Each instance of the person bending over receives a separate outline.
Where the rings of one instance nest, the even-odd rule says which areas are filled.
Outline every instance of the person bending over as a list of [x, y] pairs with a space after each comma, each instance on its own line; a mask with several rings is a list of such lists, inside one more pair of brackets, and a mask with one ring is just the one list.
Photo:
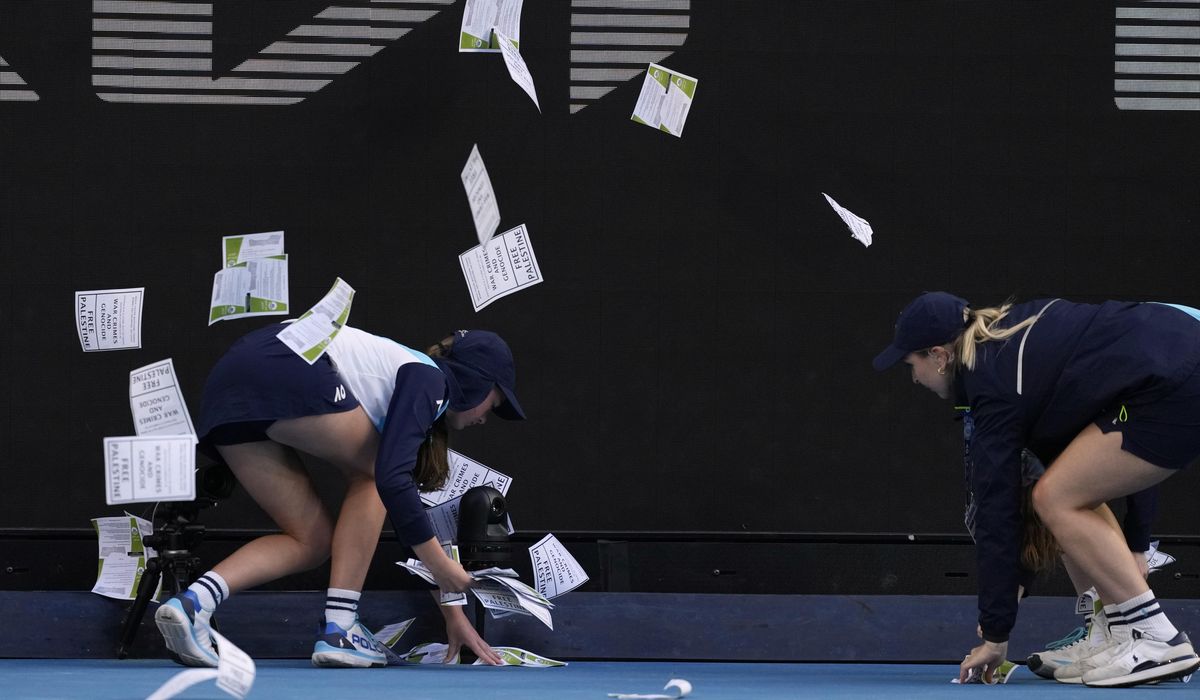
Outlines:
[[1093, 583], [1104, 602], [1111, 638], [1099, 650], [1055, 671], [1056, 680], [1099, 686], [1133, 685], [1186, 675], [1200, 666], [1200, 660], [1186, 634], [1176, 629], [1159, 606], [1121, 536], [1094, 510], [1103, 503], [1149, 488], [1183, 468], [1200, 454], [1200, 311], [1168, 304], [1111, 301], [1092, 306], [1054, 298], [973, 310], [965, 299], [943, 292], [921, 294], [900, 313], [891, 344], [873, 360], [879, 372], [904, 361], [910, 368], [913, 381], [971, 411], [974, 427], [968, 483], [974, 498], [982, 644], [972, 649], [960, 666], [960, 681], [973, 670], [988, 676], [1005, 660], [1008, 638], [1016, 620], [1020, 539], [1021, 449], [1028, 448], [1038, 456], [1056, 455], [1031, 493], [1035, 510], [1071, 562]]
[[[483, 424], [491, 412], [504, 419], [525, 418], [514, 393], [515, 371], [510, 349], [498, 335], [484, 330], [461, 330], [422, 353], [388, 339], [345, 325], [323, 356], [311, 365], [275, 337], [287, 324], [276, 324], [251, 332], [234, 343], [212, 370], [205, 385], [198, 428], [201, 449], [215, 448], [247, 492], [283, 531], [249, 541], [159, 608], [154, 617], [169, 650], [185, 665], [216, 667], [218, 658], [209, 634], [211, 614], [231, 594], [332, 561], [325, 615], [312, 656], [313, 665], [325, 667], [375, 667], [387, 665], [384, 652], [356, 615], [362, 588], [386, 516], [398, 537], [429, 568], [442, 591], [463, 592], [473, 581], [463, 567], [446, 555], [432, 531], [418, 492], [437, 488], [447, 476], [447, 430]], [[301, 452], [331, 464], [344, 476], [348, 487], [336, 520], [329, 515], [300, 459]], [[464, 645], [487, 663], [500, 664], [499, 656], [480, 638], [459, 606], [442, 606], [451, 657]]]

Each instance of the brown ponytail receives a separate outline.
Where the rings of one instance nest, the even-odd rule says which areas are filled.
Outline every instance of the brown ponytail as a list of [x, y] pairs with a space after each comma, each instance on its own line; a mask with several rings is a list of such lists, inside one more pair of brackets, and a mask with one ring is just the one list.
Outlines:
[[[431, 426], [428, 437], [419, 447], [414, 472], [414, 479], [418, 486], [419, 491], [426, 492], [433, 491], [439, 488], [445, 483], [449, 470], [448, 456], [449, 440], [444, 412]], [[425, 353], [430, 357], [447, 357], [454, 342], [453, 334], [429, 347]]]

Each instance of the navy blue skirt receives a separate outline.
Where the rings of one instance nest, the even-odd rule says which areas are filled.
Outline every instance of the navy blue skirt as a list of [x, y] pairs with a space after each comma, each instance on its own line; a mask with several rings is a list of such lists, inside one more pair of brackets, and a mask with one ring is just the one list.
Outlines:
[[343, 382], [327, 354], [311, 365], [275, 337], [287, 324], [273, 324], [252, 332], [237, 340], [212, 369], [205, 384], [197, 430], [201, 448], [211, 455], [213, 446], [268, 440], [265, 432], [275, 420], [348, 411], [360, 404]]

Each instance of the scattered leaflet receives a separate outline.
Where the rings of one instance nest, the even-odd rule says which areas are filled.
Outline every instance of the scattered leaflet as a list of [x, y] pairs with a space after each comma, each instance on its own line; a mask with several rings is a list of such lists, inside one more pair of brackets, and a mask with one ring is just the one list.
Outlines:
[[1176, 561], [1175, 557], [1164, 552], [1158, 549], [1159, 541], [1150, 542], [1150, 549], [1145, 552], [1150, 573], [1156, 571]]
[[217, 669], [205, 668], [188, 669], [178, 673], [147, 698], [147, 700], [168, 700], [194, 685], [215, 678], [217, 687], [239, 700], [243, 699], [250, 691], [256, 676], [256, 666], [251, 657], [214, 629], [211, 633], [218, 650], [219, 661]]
[[[1020, 667], [1013, 662], [1006, 660], [993, 672], [991, 684], [1005, 684], [1010, 680], [1015, 670]], [[971, 669], [964, 684], [986, 684], [982, 673], [977, 669]], [[957, 677], [950, 680], [952, 684], [960, 683]]]
[[[410, 558], [403, 562], [396, 562], [396, 564], [422, 579], [427, 583], [434, 586], [439, 585], [426, 565], [418, 559]], [[466, 606], [466, 597], [464, 593], [448, 592], [439, 589], [440, 598], [439, 605]], [[453, 560], [460, 561], [457, 546], [443, 544], [443, 548]]]
[[549, 599], [562, 595], [576, 588], [590, 579], [579, 563], [553, 534], [548, 534], [537, 543], [529, 548], [537, 591]]
[[497, 202], [491, 181], [476, 144], [472, 149], [467, 162], [460, 175], [469, 203], [479, 242], [484, 246], [492, 237], [500, 224], [500, 215]]
[[479, 245], [461, 254], [459, 259], [476, 313], [497, 299], [542, 282], [543, 280], [525, 224], [522, 224], [491, 239], [484, 245]]
[[[144, 547], [144, 538], [153, 533], [153, 524], [149, 521], [127, 513], [123, 516], [94, 518], [90, 521], [97, 533], [99, 554], [98, 575], [91, 592], [111, 598], [126, 600], [134, 600], [146, 566], [147, 559], [155, 556], [154, 548]], [[153, 596], [156, 600], [161, 590], [161, 581]]]
[[181, 393], [172, 359], [164, 360], [132, 370], [129, 376], [129, 399], [136, 435], [170, 435], [195, 433], [188, 409]]
[[141, 328], [144, 287], [122, 289], [79, 291], [75, 292], [75, 302], [77, 329], [83, 352], [91, 352], [141, 348]]
[[520, 33], [520, 22], [523, 0], [466, 0], [460, 34], [459, 52], [499, 52], [499, 42], [492, 29], [497, 28], [511, 39], [514, 45], [519, 45]]
[[[500, 657], [503, 665], [510, 666], [518, 666], [540, 668], [546, 668], [569, 665], [565, 662], [551, 659], [517, 647], [505, 646], [493, 646], [492, 648]], [[473, 665], [485, 665], [485, 662], [477, 658]]]
[[453, 450], [448, 450], [449, 471], [444, 486], [438, 490], [421, 493], [422, 502], [430, 506], [440, 504], [461, 496], [468, 490], [476, 486], [491, 486], [507, 496], [512, 479], [506, 475]]
[[458, 664], [460, 660], [460, 654], [456, 654], [453, 658], [447, 661], [446, 655], [448, 650], [448, 645], [444, 643], [435, 642], [416, 645], [401, 657], [405, 662], [423, 664], [440, 664], [445, 663]]
[[696, 91], [698, 79], [678, 73], [674, 73], [660, 65], [651, 62], [648, 67], [644, 82], [631, 118], [635, 122], [656, 128], [678, 137], [682, 136], [683, 129]]
[[339, 276], [328, 293], [312, 308], [277, 334], [279, 339], [311, 365], [317, 361], [347, 322], [355, 292], [355, 290]]
[[684, 679], [670, 679], [663, 689], [666, 693], [650, 694], [610, 693], [607, 696], [619, 700], [675, 700], [686, 696], [693, 691], [691, 683]]
[[277, 257], [284, 255], [284, 231], [269, 232], [232, 236], [226, 236], [222, 238], [222, 256], [224, 260], [223, 268], [229, 268], [252, 259]]
[[[517, 573], [511, 569], [500, 569], [495, 567], [469, 573], [476, 583], [470, 590], [485, 608], [492, 612], [515, 613], [534, 617], [553, 630], [550, 611], [554, 606], [545, 596], [517, 579]], [[395, 562], [400, 566], [431, 584], [436, 586], [436, 581], [423, 563], [415, 559], [409, 559], [404, 562]]]
[[415, 617], [401, 622], [388, 625], [373, 634], [388, 660], [389, 665], [396, 665], [405, 663], [405, 659], [396, 652], [393, 648], [413, 624]]
[[823, 195], [841, 219], [846, 223], [852, 234], [853, 238], [860, 241], [865, 247], [869, 247], [872, 242], [873, 230], [870, 224], [865, 220], [841, 206], [827, 194], [823, 193]]
[[540, 113], [540, 106], [532, 76], [515, 42], [500, 30], [494, 29], [494, 38], [498, 41], [503, 58], [512, 80], [520, 86], [532, 100]]
[[106, 501], [108, 505], [145, 502], [170, 501], [190, 501], [195, 499], [195, 435], [176, 436], [142, 436], [108, 437], [104, 439], [104, 453], [106, 473]]

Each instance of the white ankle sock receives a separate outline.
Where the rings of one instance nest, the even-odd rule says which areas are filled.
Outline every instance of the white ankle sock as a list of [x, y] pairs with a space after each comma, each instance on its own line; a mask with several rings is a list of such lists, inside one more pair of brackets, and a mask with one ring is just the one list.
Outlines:
[[1142, 594], [1114, 606], [1120, 619], [1110, 619], [1110, 628], [1114, 637], [1123, 640], [1129, 638], [1135, 629], [1143, 636], [1159, 641], [1169, 641], [1177, 635], [1178, 631], [1162, 611], [1152, 591], [1148, 591]]
[[187, 588], [196, 595], [200, 602], [202, 610], [210, 613], [215, 610], [217, 606], [230, 596], [229, 586], [221, 576], [214, 571], [208, 571]]
[[361, 597], [361, 592], [344, 589], [328, 588], [325, 610], [325, 618], [327, 622], [332, 622], [344, 629], [349, 629], [357, 619], [358, 604]]

